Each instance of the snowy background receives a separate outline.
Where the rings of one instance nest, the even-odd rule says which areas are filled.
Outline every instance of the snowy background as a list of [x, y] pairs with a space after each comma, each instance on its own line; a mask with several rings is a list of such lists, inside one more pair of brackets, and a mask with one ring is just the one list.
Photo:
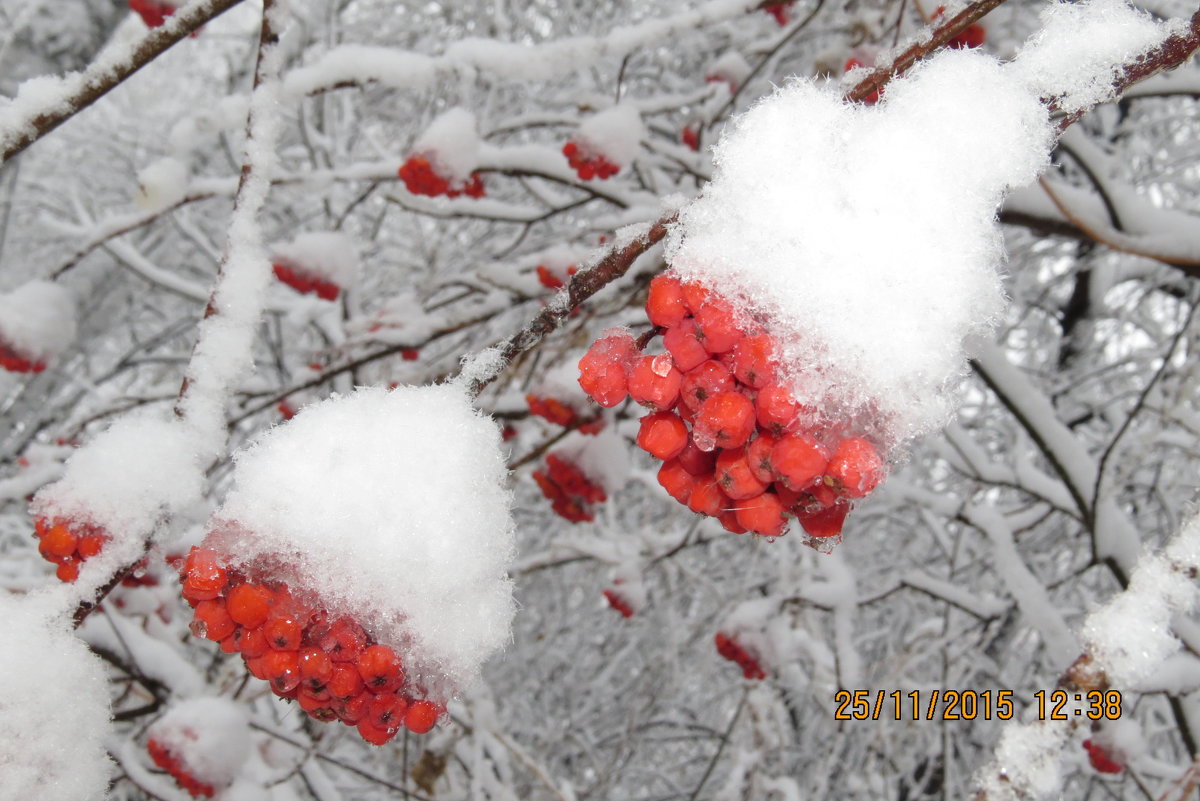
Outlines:
[[[1200, 555], [1197, 371], [1200, 258], [1200, 70], [1192, 61], [1113, 96], [1113, 81], [1170, 35], [1190, 46], [1186, 2], [1053, 4], [1008, 0], [979, 20], [971, 48], [928, 49], [936, 6], [926, 3], [587, 2], [275, 0], [262, 43], [263, 3], [193, 0], [160, 22], [150, 1], [0, 2], [0, 268], [0, 628], [10, 644], [0, 649], [0, 799], [186, 799], [189, 781], [224, 799], [897, 799], [1043, 797], [1187, 798], [1200, 778], [1200, 634], [1194, 611]], [[665, 270], [728, 298], [740, 323], [764, 327], [778, 345], [780, 380], [806, 408], [805, 426], [870, 439], [887, 458], [886, 483], [853, 505], [840, 539], [738, 535], [672, 501], [658, 481], [659, 462], [637, 446], [641, 408], [631, 400], [603, 409], [580, 390], [578, 364], [591, 342], [624, 326], [637, 338], [652, 331], [644, 309], [651, 280]], [[201, 542], [260, 580], [281, 582], [399, 652], [413, 689], [446, 706], [435, 729], [369, 746], [352, 727], [314, 720], [248, 672], [232, 641], [207, 642], [180, 594], [179, 561]], [[884, 702], [877, 720], [837, 721], [838, 690], [930, 694], [947, 689], [1013, 694], [1014, 719], [918, 720]], [[1122, 692], [1120, 720], [1039, 723], [1036, 694], [1060, 683]], [[870, 104], [843, 101], [856, 82], [915, 45], [923, 58]], [[166, 36], [180, 41], [102, 98], [78, 110], [68, 102]], [[679, 221], [614, 279], [602, 259], [671, 214]], [[166, 748], [189, 779], [178, 784], [154, 755]], [[580, 286], [609, 282], [581, 304]]]

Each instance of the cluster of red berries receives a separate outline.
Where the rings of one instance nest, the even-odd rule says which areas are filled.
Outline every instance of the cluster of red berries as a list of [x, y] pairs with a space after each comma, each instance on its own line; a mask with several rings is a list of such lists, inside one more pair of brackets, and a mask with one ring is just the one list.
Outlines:
[[[559, 289], [565, 285], [565, 281], [544, 265], [539, 264], [536, 268], [538, 279], [541, 285], [549, 289], [555, 290]], [[567, 268], [566, 273], [567, 277], [573, 276], [578, 270], [578, 266], [572, 265]]]
[[568, 140], [562, 149], [563, 154], [567, 157], [569, 166], [576, 171], [580, 179], [586, 181], [596, 179], [605, 180], [620, 172], [620, 166], [608, 160], [603, 153], [592, 152], [573, 140]]
[[[213, 785], [201, 781], [194, 776], [185, 762], [183, 756], [174, 752], [152, 737], [147, 743], [147, 749], [154, 763], [174, 778], [177, 783], [193, 797], [212, 797], [217, 792]], [[194, 738], [195, 734], [189, 730], [184, 729], [184, 736], [190, 734]]]
[[0, 367], [8, 372], [21, 373], [40, 373], [46, 369], [45, 363], [22, 355], [5, 342], [0, 341]]
[[1103, 747], [1088, 739], [1083, 741], [1082, 746], [1087, 751], [1090, 764], [1097, 772], [1113, 774], [1122, 772], [1124, 765], [1114, 759], [1113, 755]]
[[633, 617], [634, 610], [627, 599], [616, 589], [605, 589], [602, 594], [612, 608], [626, 618]]
[[[527, 394], [526, 398], [531, 414], [541, 417], [554, 424], [566, 427], [574, 426], [582, 419], [578, 410], [552, 397], [542, 397], [535, 394]], [[578, 425], [578, 430], [583, 434], [594, 435], [603, 430], [605, 422], [602, 418], [598, 417]]]
[[470, 180], [453, 187], [449, 180], [439, 174], [425, 155], [411, 155], [399, 169], [398, 173], [410, 193], [432, 197], [443, 196], [454, 198], [464, 195], [474, 198], [482, 198], [486, 193], [481, 177], [476, 173], [472, 173]]
[[[986, 30], [980, 25], [974, 22], [954, 37], [947, 43], [947, 47], [954, 49], [967, 49], [981, 47], [986, 42]], [[945, 10], [945, 6], [939, 6], [931, 17], [931, 21], [941, 16]]]
[[734, 305], [717, 293], [665, 273], [651, 281], [646, 309], [650, 322], [663, 331], [664, 354], [641, 355], [633, 338], [626, 332], [613, 333], [596, 341], [579, 363], [581, 387], [602, 406], [613, 407], [629, 396], [651, 411], [642, 417], [637, 445], [664, 462], [657, 479], [671, 496], [697, 513], [719, 518], [726, 529], [735, 533], [753, 532], [771, 537], [783, 534], [790, 515], [796, 517], [811, 537], [830, 537], [839, 534], [852, 501], [867, 496], [884, 477], [883, 461], [874, 445], [863, 437], [842, 437], [830, 430], [804, 427], [813, 412], [797, 403], [778, 373], [773, 336], [740, 320]]
[[278, 697], [296, 700], [304, 711], [318, 721], [338, 720], [356, 728], [365, 741], [381, 746], [406, 727], [417, 735], [431, 730], [443, 711], [443, 706], [419, 697], [419, 689], [408, 683], [401, 659], [391, 647], [375, 642], [362, 626], [349, 617], [333, 617], [316, 602], [295, 593], [279, 581], [255, 580], [228, 566], [217, 550], [193, 547], [182, 568], [183, 596], [194, 609], [192, 633], [218, 643], [225, 653], [240, 653], [252, 675], [267, 682]]
[[789, 10], [796, 0], [789, 0], [788, 2], [771, 4], [763, 6], [763, 10], [774, 17], [779, 26], [786, 26], [790, 19]]
[[162, 26], [168, 17], [174, 14], [177, 9], [173, 3], [162, 2], [158, 0], [129, 0], [129, 8], [141, 17], [147, 27], [154, 28]]
[[336, 284], [323, 278], [315, 277], [294, 263], [286, 260], [280, 260], [272, 265], [275, 276], [281, 281], [302, 294], [316, 294], [320, 299], [332, 301], [336, 300], [340, 293], [341, 288]]
[[533, 477], [545, 497], [551, 501], [553, 510], [562, 517], [571, 522], [582, 522], [594, 520], [593, 505], [607, 501], [607, 496], [603, 488], [592, 482], [579, 467], [554, 453], [547, 454], [545, 471], [540, 470], [533, 472]]
[[762, 668], [758, 659], [749, 649], [738, 642], [734, 637], [723, 632], [718, 632], [715, 636], [715, 643], [718, 654], [724, 658], [737, 664], [742, 670], [744, 678], [760, 680], [766, 678], [766, 673]]
[[91, 524], [57, 518], [49, 519], [38, 517], [35, 521], [35, 536], [39, 539], [38, 551], [46, 560], [57, 564], [56, 574], [59, 580], [70, 583], [78, 578], [80, 563], [100, 553], [109, 536], [101, 528]]

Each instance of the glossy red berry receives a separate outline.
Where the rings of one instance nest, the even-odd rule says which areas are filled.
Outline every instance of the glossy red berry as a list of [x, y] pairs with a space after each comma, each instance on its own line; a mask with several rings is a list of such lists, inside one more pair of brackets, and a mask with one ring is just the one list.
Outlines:
[[1091, 740], [1083, 740], [1082, 746], [1087, 751], [1090, 764], [1097, 772], [1112, 774], [1123, 772], [1124, 765], [1117, 761], [1107, 749]]
[[243, 583], [231, 589], [227, 594], [227, 605], [230, 616], [236, 623], [250, 629], [258, 628], [267, 620], [272, 605], [273, 595], [267, 588], [250, 583]]
[[364, 650], [358, 659], [358, 672], [368, 690], [375, 693], [392, 693], [403, 684], [405, 675], [399, 658], [392, 649], [384, 645], [373, 645]]
[[738, 523], [747, 530], [769, 537], [776, 537], [782, 534], [787, 523], [784, 507], [778, 495], [772, 492], [765, 492], [758, 495], [738, 502], [734, 508]]
[[417, 700], [410, 704], [405, 717], [404, 725], [415, 734], [424, 734], [433, 728], [441, 714], [442, 710], [437, 704], [427, 700]]
[[696, 482], [696, 477], [683, 467], [677, 458], [665, 462], [660, 468], [658, 474], [658, 481], [671, 497], [683, 504], [687, 505]]
[[636, 444], [657, 458], [665, 461], [673, 458], [683, 451], [689, 440], [689, 434], [686, 424], [673, 412], [658, 412], [643, 416]]
[[801, 490], [808, 486], [824, 473], [828, 460], [819, 444], [806, 434], [789, 434], [779, 439], [771, 451], [770, 462], [777, 479], [790, 489]]
[[579, 382], [584, 391], [600, 405], [606, 407], [613, 407], [624, 401], [628, 394], [627, 373], [638, 353], [634, 340], [626, 331], [607, 336], [595, 341], [578, 364], [580, 372]]
[[678, 325], [689, 313], [684, 300], [681, 282], [672, 275], [660, 274], [651, 280], [645, 309], [648, 318], [652, 324], [666, 328]]
[[839, 495], [849, 498], [862, 498], [871, 492], [882, 480], [884, 473], [882, 459], [873, 445], [862, 437], [853, 437], [841, 440], [830, 459], [826, 474], [828, 483]]
[[663, 336], [663, 345], [670, 354], [677, 368], [685, 373], [694, 369], [709, 359], [709, 354], [700, 338], [700, 332], [694, 319], [688, 318], [668, 330]]
[[755, 423], [754, 404], [744, 395], [735, 391], [724, 391], [715, 394], [706, 399], [697, 412], [693, 432], [693, 440], [698, 448], [711, 451], [714, 447], [735, 448], [747, 443], [754, 430]]
[[687, 372], [684, 377], [681, 387], [681, 402], [694, 411], [699, 410], [705, 400], [719, 392], [735, 390], [737, 384], [733, 375], [721, 362], [709, 359]]
[[716, 478], [724, 493], [732, 500], [739, 501], [762, 494], [767, 488], [769, 482], [760, 481], [751, 469], [747, 459], [746, 449], [743, 447], [723, 449], [716, 460]]
[[827, 508], [821, 508], [811, 511], [805, 511], [800, 508], [794, 509], [799, 523], [810, 536], [817, 538], [835, 537], [841, 533], [845, 519], [850, 509], [849, 503], [837, 503]]
[[232, 635], [237, 625], [230, 616], [224, 602], [220, 600], [206, 600], [198, 603], [195, 609], [191, 629], [196, 636], [206, 638], [215, 642], [221, 641]]
[[635, 361], [628, 375], [628, 392], [635, 402], [657, 411], [664, 411], [673, 408], [678, 400], [683, 378], [682, 374], [675, 366], [670, 354], [660, 354], [656, 356], [644, 356]]

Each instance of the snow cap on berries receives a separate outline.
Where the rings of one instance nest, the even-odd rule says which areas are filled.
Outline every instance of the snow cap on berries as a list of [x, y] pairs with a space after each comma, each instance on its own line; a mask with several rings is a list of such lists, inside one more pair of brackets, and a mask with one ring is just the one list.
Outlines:
[[274, 257], [295, 265], [306, 275], [327, 280], [343, 288], [352, 285], [357, 277], [359, 269], [358, 245], [352, 238], [339, 232], [325, 231], [299, 233], [291, 242], [278, 245], [273, 248]]
[[165, 750], [179, 763], [179, 767], [197, 781], [219, 789], [230, 785], [238, 775], [250, 752], [251, 742], [247, 716], [243, 707], [227, 699], [215, 697], [201, 697], [183, 701], [174, 705], [148, 729], [147, 739]]
[[453, 183], [467, 181], [478, 166], [478, 153], [480, 144], [475, 115], [463, 108], [457, 107], [448, 110], [437, 117], [417, 139], [412, 148], [413, 153], [426, 154], [439, 174]]
[[69, 291], [59, 285], [45, 281], [37, 280], [25, 283], [8, 294], [0, 294], [0, 342], [9, 346], [22, 356], [43, 362], [58, 355], [74, 341], [76, 334], [76, 311], [75, 302]]
[[619, 104], [585, 119], [571, 138], [590, 154], [602, 155], [610, 162], [622, 167], [631, 163], [638, 152], [644, 129], [640, 114], [636, 108], [629, 104]]
[[844, 103], [833, 87], [795, 79], [740, 117], [715, 150], [716, 174], [703, 196], [684, 209], [668, 240], [666, 254], [676, 274], [742, 301], [743, 311], [762, 319], [777, 340], [796, 400], [827, 413], [831, 420], [854, 420], [882, 442], [895, 443], [937, 427], [951, 408], [947, 388], [966, 367], [961, 344], [968, 335], [985, 331], [1001, 310], [1003, 298], [998, 270], [1003, 255], [994, 212], [1006, 189], [1031, 181], [1046, 163], [1052, 138], [1046, 111], [1015, 77], [991, 57], [970, 50], [942, 53], [890, 85], [878, 106]]
[[31, 508], [35, 515], [49, 519], [57, 518], [101, 527], [114, 541], [103, 550], [104, 563], [115, 568], [141, 557], [143, 536], [149, 534], [161, 519], [186, 509], [201, 496], [205, 459], [191, 429], [152, 413], [133, 414], [121, 418], [96, 438], [74, 452], [66, 464], [62, 479], [38, 491]]
[[236, 457], [235, 486], [217, 516], [214, 537], [233, 540], [219, 548], [249, 567], [260, 558], [295, 565], [296, 575], [279, 576], [295, 589], [315, 591], [332, 615], [349, 614], [366, 625], [378, 641], [398, 649], [409, 672], [428, 688], [461, 689], [476, 677], [481, 663], [507, 641], [514, 608], [511, 583], [505, 572], [514, 552], [514, 531], [498, 426], [475, 410], [461, 385], [440, 386], [360, 389], [353, 394], [306, 407], [286, 425], [273, 428]]
[[65, 625], [53, 619], [43, 596], [19, 598], [0, 591], [0, 637], [5, 644], [0, 650], [0, 675], [5, 676], [5, 689], [0, 699], [0, 797], [0, 801], [99, 801], [105, 797], [112, 767], [103, 742], [109, 731], [109, 689], [102, 663]]

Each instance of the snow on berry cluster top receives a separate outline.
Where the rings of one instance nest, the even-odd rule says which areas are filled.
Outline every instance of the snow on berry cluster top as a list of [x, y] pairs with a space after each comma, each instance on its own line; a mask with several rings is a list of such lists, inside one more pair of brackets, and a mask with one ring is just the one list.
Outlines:
[[478, 165], [480, 143], [475, 115], [463, 108], [452, 108], [435, 118], [413, 144], [412, 153], [429, 155], [439, 175], [456, 183], [468, 180]]
[[[994, 216], [1006, 190], [1031, 182], [1047, 163], [1054, 130], [1040, 96], [1086, 94], [1083, 71], [1073, 67], [1054, 78], [1042, 73], [1043, 49], [1059, 47], [1061, 36], [1049, 35], [1036, 41], [1009, 67], [978, 51], [944, 51], [888, 85], [883, 101], [873, 106], [843, 103], [833, 85], [794, 79], [739, 118], [715, 150], [715, 177], [702, 196], [685, 209], [667, 242], [666, 255], [678, 275], [740, 299], [745, 312], [766, 321], [779, 342], [796, 399], [894, 445], [938, 427], [952, 409], [951, 390], [965, 367], [963, 344], [970, 336], [986, 334], [1002, 309], [1002, 241]], [[1097, 47], [1108, 66], [1154, 43], [1163, 31], [1147, 36], [1142, 18], [1126, 7], [1121, 18], [1136, 34], [1114, 33], [1114, 45]], [[1100, 21], [1088, 30], [1104, 31], [1120, 2], [1097, 0], [1095, 12], [1055, 11]]]
[[250, 572], [264, 563], [296, 574], [284, 577], [290, 586], [316, 592], [330, 614], [351, 614], [369, 628], [377, 640], [397, 648], [405, 657], [406, 670], [426, 685], [452, 692], [472, 683], [483, 661], [508, 640], [514, 604], [506, 570], [516, 546], [499, 431], [492, 421], [478, 414], [459, 385], [365, 389], [306, 408], [286, 425], [270, 430], [236, 458], [235, 486], [214, 519], [213, 544]]
[[25, 283], [11, 292], [0, 296], [0, 339], [22, 355], [39, 361], [57, 356], [73, 342], [76, 336], [75, 303], [68, 290], [49, 282], [37, 280]]
[[250, 753], [252, 743], [245, 709], [236, 703], [220, 697], [199, 697], [177, 702], [148, 729], [147, 736], [155, 745], [182, 760], [186, 772], [214, 787], [225, 787], [235, 779]]
[[602, 154], [611, 162], [619, 166], [629, 165], [638, 153], [644, 132], [644, 128], [639, 111], [631, 104], [619, 104], [587, 118], [580, 125], [572, 137], [590, 153]]
[[0, 675], [5, 676], [5, 691], [0, 697], [0, 795], [4, 801], [98, 801], [104, 797], [111, 770], [104, 743], [109, 727], [108, 683], [99, 659], [63, 624], [55, 619], [45, 596], [16, 597], [0, 591], [0, 636], [5, 644], [0, 650]]
[[342, 233], [329, 231], [314, 231], [299, 234], [290, 242], [275, 246], [272, 251], [275, 258], [284, 260], [299, 267], [305, 274], [328, 280], [340, 287], [352, 286], [359, 272], [358, 247], [352, 238]]

